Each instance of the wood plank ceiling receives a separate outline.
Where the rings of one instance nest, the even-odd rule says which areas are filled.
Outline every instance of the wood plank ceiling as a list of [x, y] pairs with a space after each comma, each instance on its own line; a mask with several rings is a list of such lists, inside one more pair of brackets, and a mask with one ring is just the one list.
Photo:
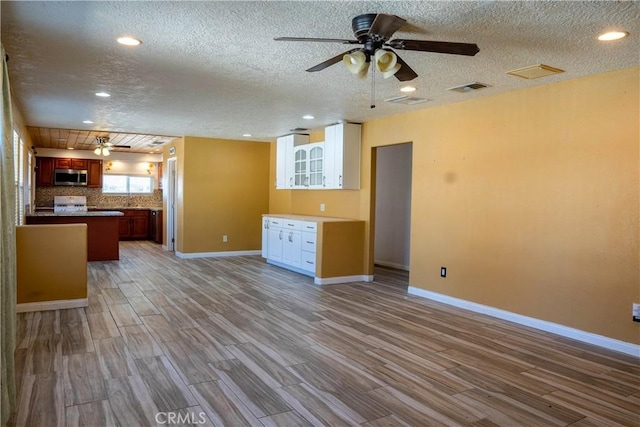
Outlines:
[[33, 146], [37, 148], [67, 149], [82, 150], [93, 150], [96, 146], [96, 138], [108, 136], [109, 142], [113, 144], [113, 150], [121, 152], [142, 153], [159, 153], [164, 145], [177, 137], [174, 136], [128, 133], [51, 128], [33, 127], [27, 126]]

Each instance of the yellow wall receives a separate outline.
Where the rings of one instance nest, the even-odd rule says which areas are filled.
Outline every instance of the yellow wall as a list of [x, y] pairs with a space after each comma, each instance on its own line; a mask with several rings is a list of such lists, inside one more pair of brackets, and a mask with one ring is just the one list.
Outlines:
[[[269, 160], [270, 144], [263, 143], [192, 137], [186, 136], [175, 142], [178, 174], [177, 206], [178, 229], [177, 251], [184, 253], [196, 253], [256, 250], [261, 248], [261, 215], [268, 211], [269, 201]], [[222, 243], [222, 235], [228, 235], [228, 243]], [[165, 148], [167, 152], [170, 144]]]
[[[632, 301], [640, 302], [639, 243], [640, 192], [639, 71], [636, 67], [389, 117], [363, 124], [362, 183], [361, 191], [289, 191], [270, 199], [283, 198], [274, 210], [290, 205], [290, 213], [349, 217], [370, 221], [372, 212], [372, 166], [374, 147], [413, 141], [413, 164], [410, 285], [632, 343], [640, 343], [640, 325], [631, 321]], [[440, 265], [448, 267], [448, 278], [439, 278]], [[318, 204], [326, 203], [327, 211], [321, 214]], [[365, 254], [371, 272], [372, 256]]]
[[87, 224], [56, 224], [54, 225], [29, 225], [16, 227], [16, 255], [17, 283], [16, 298], [18, 304], [51, 301], [81, 299], [87, 298]]

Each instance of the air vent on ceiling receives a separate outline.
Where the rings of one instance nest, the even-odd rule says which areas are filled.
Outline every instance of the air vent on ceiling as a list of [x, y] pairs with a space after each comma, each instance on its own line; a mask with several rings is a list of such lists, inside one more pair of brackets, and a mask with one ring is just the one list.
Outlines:
[[535, 79], [548, 76], [555, 74], [563, 73], [565, 71], [560, 69], [556, 68], [543, 64], [534, 65], [506, 72], [508, 74], [522, 78], [527, 79]]
[[487, 85], [482, 83], [476, 82], [472, 82], [474, 83], [470, 83], [450, 88], [449, 88], [445, 90], [452, 91], [462, 93], [467, 93], [472, 91], [479, 90], [490, 86]]
[[166, 141], [158, 140], [151, 142], [151, 145], [161, 145], [166, 143]]
[[306, 128], [297, 127], [292, 129], [289, 131], [296, 132], [302, 132], [307, 131], [310, 129]]
[[407, 95], [403, 95], [401, 96], [394, 97], [386, 99], [385, 98], [385, 102], [404, 104], [409, 105], [413, 105], [423, 103], [431, 100], [424, 98], [413, 97]]

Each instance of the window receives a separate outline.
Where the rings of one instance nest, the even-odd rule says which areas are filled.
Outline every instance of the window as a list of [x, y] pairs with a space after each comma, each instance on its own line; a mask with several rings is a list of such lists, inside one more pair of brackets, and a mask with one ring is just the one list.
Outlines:
[[24, 142], [20, 137], [18, 133], [14, 130], [13, 135], [14, 161], [15, 194], [15, 225], [23, 225], [24, 215], [25, 187], [24, 176], [25, 172], [24, 167], [24, 159], [25, 155], [24, 150]]
[[103, 174], [103, 184], [102, 193], [125, 193], [148, 194], [153, 193], [153, 189], [154, 181], [153, 177], [147, 176], [137, 176], [121, 175]]

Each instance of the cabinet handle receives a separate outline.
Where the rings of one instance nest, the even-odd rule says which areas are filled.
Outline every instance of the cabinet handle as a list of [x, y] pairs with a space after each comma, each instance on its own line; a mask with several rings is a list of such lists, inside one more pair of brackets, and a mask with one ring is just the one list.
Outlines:
[[289, 223], [287, 223], [287, 225], [292, 227], [296, 224]]
[[290, 231], [289, 236], [288, 238], [289, 242], [293, 242], [293, 232], [291, 232]]
[[293, 187], [293, 177], [290, 177], [290, 187]]
[[307, 176], [306, 175], [304, 180], [305, 184], [304, 184], [307, 188], [309, 185], [309, 177]]
[[283, 235], [282, 229], [279, 233], [279, 239], [282, 240], [282, 233]]
[[339, 185], [341, 188], [342, 184], [342, 175], [339, 175]]
[[323, 176], [323, 187], [326, 187], [326, 176]]
[[307, 244], [312, 244], [315, 242], [310, 241], [306, 241]]
[[308, 264], [313, 264], [313, 262], [309, 261], [304, 261]]

